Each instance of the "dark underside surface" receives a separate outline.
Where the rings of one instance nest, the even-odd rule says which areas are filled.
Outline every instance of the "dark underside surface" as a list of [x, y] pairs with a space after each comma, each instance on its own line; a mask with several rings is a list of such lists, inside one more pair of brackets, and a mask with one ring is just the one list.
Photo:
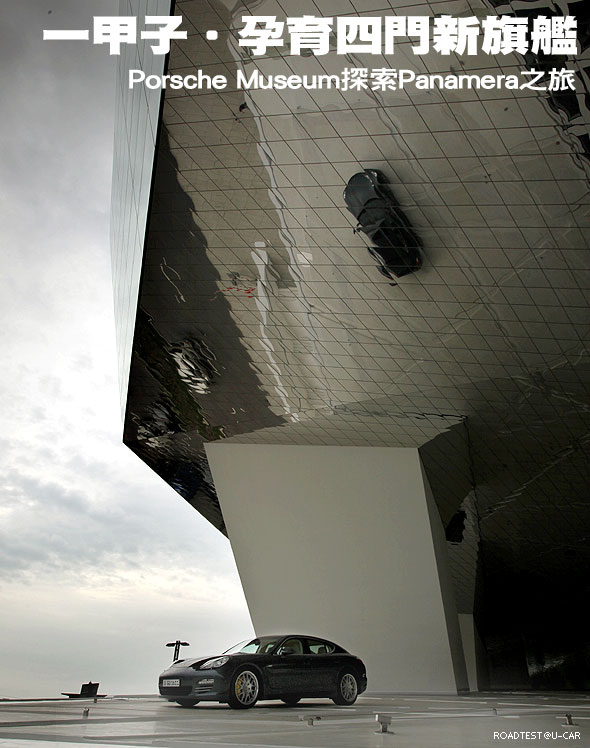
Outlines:
[[[589, 125], [587, 97], [509, 96], [504, 98], [400, 99], [397, 93], [323, 100], [321, 91], [299, 111], [293, 102], [229, 88], [219, 93], [167, 92], [164, 107], [132, 355], [124, 442], [222, 532], [226, 532], [202, 443], [224, 438], [255, 443], [318, 444], [418, 447], [447, 535], [459, 612], [473, 612], [488, 655], [490, 687], [513, 689], [587, 689], [590, 685], [590, 641], [585, 610], [590, 593], [590, 509], [588, 499], [588, 462], [590, 455], [588, 184], [590, 165], [585, 147]], [[423, 244], [424, 267], [391, 286], [378, 272], [341, 199], [348, 178], [365, 167], [382, 170]], [[189, 32], [189, 42], [172, 49], [169, 73], [194, 65], [235, 78], [236, 63], [227, 48], [230, 13], [219, 0], [179, 1]], [[219, 42], [206, 42], [202, 33], [212, 19], [226, 30]], [[582, 2], [569, 2], [569, 12], [581, 16]], [[496, 13], [494, 6], [481, 2], [481, 12]]]

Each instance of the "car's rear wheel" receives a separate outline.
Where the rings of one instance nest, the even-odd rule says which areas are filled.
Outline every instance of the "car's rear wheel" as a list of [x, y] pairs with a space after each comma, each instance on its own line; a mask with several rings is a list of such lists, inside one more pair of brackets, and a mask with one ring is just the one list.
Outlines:
[[341, 672], [338, 678], [335, 697], [332, 699], [336, 705], [351, 705], [355, 703], [358, 695], [358, 684], [356, 676], [351, 672], [346, 670]]
[[253, 707], [258, 699], [260, 691], [260, 682], [259, 675], [246, 667], [237, 671], [232, 680], [228, 700], [230, 707], [237, 709], [245, 709]]
[[281, 699], [287, 706], [295, 706], [301, 699], [301, 697], [288, 697]]
[[194, 706], [199, 703], [199, 701], [195, 699], [179, 699], [175, 702], [181, 706], [181, 707], [190, 708]]

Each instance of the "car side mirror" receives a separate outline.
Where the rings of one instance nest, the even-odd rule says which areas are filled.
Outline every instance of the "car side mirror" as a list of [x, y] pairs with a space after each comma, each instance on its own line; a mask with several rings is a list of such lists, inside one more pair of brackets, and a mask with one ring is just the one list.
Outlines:
[[281, 655], [288, 655], [295, 654], [295, 652], [294, 648], [290, 647], [283, 647], [280, 652]]

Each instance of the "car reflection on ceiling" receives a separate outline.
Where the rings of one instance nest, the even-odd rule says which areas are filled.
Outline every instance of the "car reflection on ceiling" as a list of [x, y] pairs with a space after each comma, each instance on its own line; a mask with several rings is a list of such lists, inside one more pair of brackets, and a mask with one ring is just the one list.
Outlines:
[[422, 243], [392, 193], [382, 172], [375, 169], [366, 169], [351, 177], [343, 193], [348, 210], [354, 215], [358, 222], [355, 231], [364, 232], [373, 245], [367, 248], [372, 257], [377, 261], [379, 271], [389, 279], [398, 278], [418, 270], [422, 265], [421, 247]]

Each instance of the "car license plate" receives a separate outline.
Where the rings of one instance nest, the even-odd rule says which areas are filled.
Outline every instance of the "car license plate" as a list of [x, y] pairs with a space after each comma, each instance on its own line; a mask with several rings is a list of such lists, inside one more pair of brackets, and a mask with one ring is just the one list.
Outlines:
[[164, 679], [162, 682], [162, 686], [165, 687], [179, 687], [180, 685], [180, 679]]

